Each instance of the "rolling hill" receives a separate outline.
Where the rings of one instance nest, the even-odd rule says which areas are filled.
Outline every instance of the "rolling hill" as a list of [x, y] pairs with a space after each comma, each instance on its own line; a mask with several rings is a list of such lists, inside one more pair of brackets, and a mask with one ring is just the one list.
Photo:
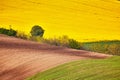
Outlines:
[[49, 69], [62, 64], [73, 61], [78, 60], [96, 59], [102, 59], [112, 56], [110, 55], [104, 54], [92, 52], [82, 50], [78, 50], [61, 47], [58, 47], [45, 44], [42, 44], [30, 41], [20, 39], [12, 37], [9, 37], [4, 35], [0, 35], [0, 80], [22, 80], [30, 76], [39, 72], [42, 72]]
[[120, 60], [119, 62], [120, 58], [119, 56], [114, 56], [114, 57], [106, 59], [100, 60], [81, 60], [68, 63], [56, 67], [40, 73], [36, 74], [35, 75], [31, 77], [26, 79], [27, 80], [119, 80], [120, 78], [120, 64], [119, 66]]

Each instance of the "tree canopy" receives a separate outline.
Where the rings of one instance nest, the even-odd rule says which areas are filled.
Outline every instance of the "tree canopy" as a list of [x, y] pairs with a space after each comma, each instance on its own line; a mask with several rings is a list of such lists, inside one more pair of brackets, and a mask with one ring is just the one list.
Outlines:
[[34, 25], [32, 28], [30, 34], [31, 32], [31, 36], [38, 36], [43, 37], [44, 31], [44, 30], [41, 26], [37, 25]]

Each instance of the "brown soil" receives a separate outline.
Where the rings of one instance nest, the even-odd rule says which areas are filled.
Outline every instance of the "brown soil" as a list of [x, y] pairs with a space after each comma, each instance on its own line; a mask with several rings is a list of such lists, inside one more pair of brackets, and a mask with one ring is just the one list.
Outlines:
[[58, 47], [45, 44], [42, 44], [30, 41], [20, 39], [12, 37], [4, 36], [5, 35], [0, 35], [0, 80], [24, 80], [25, 78], [37, 73], [54, 67], [64, 63], [76, 60], [87, 59], [92, 58], [96, 59], [100, 59], [105, 58], [111, 56], [109, 55], [101, 54], [87, 51], [81, 50], [70, 49], [62, 47]]

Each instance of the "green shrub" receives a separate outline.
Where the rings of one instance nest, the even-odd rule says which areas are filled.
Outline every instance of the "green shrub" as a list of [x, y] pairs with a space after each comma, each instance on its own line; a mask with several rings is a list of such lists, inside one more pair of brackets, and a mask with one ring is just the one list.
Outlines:
[[45, 39], [39, 36], [30, 36], [30, 38], [29, 39], [33, 41], [40, 42], [41, 43], [42, 41], [42, 44], [45, 40]]
[[66, 46], [68, 46], [69, 38], [66, 36], [61, 36], [63, 37], [53, 38], [45, 39], [44, 37], [43, 42], [46, 43], [53, 45], [60, 46], [68, 47]]
[[81, 48], [81, 46], [79, 42], [73, 39], [69, 39], [69, 41], [68, 45], [70, 48], [79, 49]]
[[4, 34], [10, 36], [16, 36], [17, 33], [18, 32], [14, 30], [10, 28], [11, 29], [0, 28], [0, 34]]
[[8, 32], [9, 30], [4, 28], [0, 28], [0, 34], [8, 34]]
[[[49, 44], [58, 46], [62, 46], [76, 49], [81, 49], [81, 44], [77, 41], [73, 39], [69, 39], [68, 36], [64, 36], [56, 38], [42, 39], [42, 42]], [[32, 41], [33, 40], [37, 41], [35, 40], [36, 38], [36, 37], [32, 37]]]
[[18, 32], [10, 28], [10, 30], [8, 30], [8, 35], [11, 36], [16, 36], [17, 33]]
[[19, 32], [17, 35], [18, 38], [24, 39], [28, 39], [28, 36], [22, 32]]
[[53, 45], [60, 46], [61, 44], [60, 45], [60, 40], [56, 38], [51, 38], [47, 39], [44, 39], [43, 42], [48, 44]]

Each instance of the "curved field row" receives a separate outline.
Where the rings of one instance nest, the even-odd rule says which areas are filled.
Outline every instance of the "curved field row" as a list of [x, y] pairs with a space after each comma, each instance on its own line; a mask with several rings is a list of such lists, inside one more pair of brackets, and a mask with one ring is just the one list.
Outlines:
[[87, 59], [92, 58], [96, 59], [101, 58], [105, 58], [110, 56], [108, 55], [102, 54], [86, 51], [82, 50], [78, 50], [70, 49], [62, 47], [58, 47], [45, 44], [41, 44], [34, 42], [20, 39], [12, 37], [11, 37], [0, 35], [0, 80], [21, 80], [25, 79], [25, 78], [42, 71], [44, 71], [46, 70], [62, 64], [65, 63], [70, 62], [76, 60]]

